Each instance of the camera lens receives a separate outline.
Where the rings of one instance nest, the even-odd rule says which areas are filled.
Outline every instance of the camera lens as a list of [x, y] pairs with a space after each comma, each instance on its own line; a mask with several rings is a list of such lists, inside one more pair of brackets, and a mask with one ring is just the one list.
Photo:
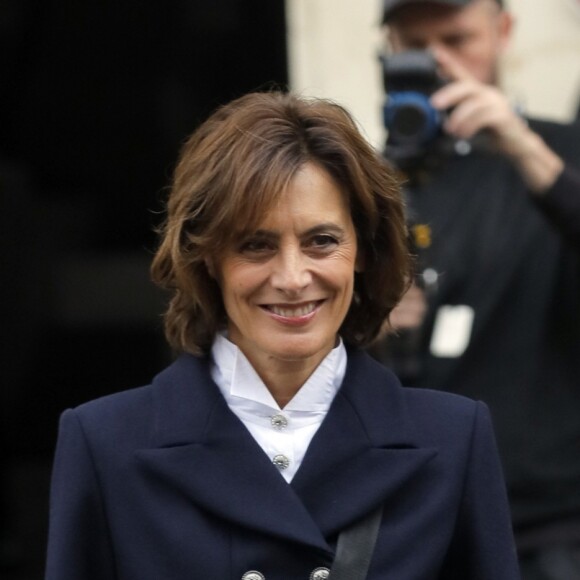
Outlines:
[[437, 136], [441, 125], [440, 113], [431, 106], [428, 95], [412, 91], [403, 91], [389, 94], [383, 110], [384, 118], [384, 124], [388, 131], [390, 143], [415, 147], [419, 147], [433, 139]]
[[410, 137], [414, 138], [422, 133], [426, 123], [425, 113], [421, 108], [411, 105], [398, 108], [393, 117], [391, 129], [395, 132], [398, 138], [407, 140]]

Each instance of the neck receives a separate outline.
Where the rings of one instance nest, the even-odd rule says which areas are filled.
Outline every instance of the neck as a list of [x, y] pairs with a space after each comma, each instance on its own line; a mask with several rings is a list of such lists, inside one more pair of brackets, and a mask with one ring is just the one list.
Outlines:
[[312, 358], [296, 360], [281, 360], [270, 358], [263, 365], [258, 361], [250, 361], [252, 365], [272, 395], [278, 405], [283, 408], [288, 404], [316, 369], [323, 359], [325, 355]]

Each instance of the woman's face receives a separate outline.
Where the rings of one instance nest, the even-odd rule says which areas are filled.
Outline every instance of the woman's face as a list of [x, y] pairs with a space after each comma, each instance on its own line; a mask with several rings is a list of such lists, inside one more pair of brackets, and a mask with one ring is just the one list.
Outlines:
[[346, 315], [352, 300], [357, 251], [356, 235], [349, 209], [339, 187], [325, 170], [309, 162], [296, 174], [280, 201], [264, 218], [258, 228], [230, 246], [216, 265], [215, 271], [220, 283], [228, 319], [229, 339], [238, 346], [256, 368], [263, 368], [275, 359], [279, 361], [309, 361], [317, 365], [335, 345], [338, 330]]

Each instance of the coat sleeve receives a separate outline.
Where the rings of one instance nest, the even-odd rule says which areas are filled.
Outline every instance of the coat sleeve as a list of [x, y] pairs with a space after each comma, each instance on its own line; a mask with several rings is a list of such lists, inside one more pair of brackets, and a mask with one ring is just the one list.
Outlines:
[[46, 573], [45, 580], [114, 580], [116, 576], [111, 541], [99, 483], [88, 444], [77, 414], [74, 410], [66, 410], [61, 417], [51, 485], [49, 531]]
[[466, 469], [462, 501], [452, 545], [447, 558], [445, 569], [440, 577], [445, 580], [519, 580], [520, 578], [508, 504], [507, 495], [489, 412], [484, 403], [478, 403], [473, 427], [470, 453]]

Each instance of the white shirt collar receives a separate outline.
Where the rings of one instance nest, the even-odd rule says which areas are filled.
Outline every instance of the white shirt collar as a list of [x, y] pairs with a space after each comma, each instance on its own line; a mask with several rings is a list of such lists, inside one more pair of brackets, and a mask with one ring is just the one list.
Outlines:
[[[231, 409], [237, 414], [241, 412], [245, 420], [249, 419], [247, 412], [261, 416], [271, 415], [273, 411], [281, 411], [279, 406], [248, 360], [238, 347], [222, 335], [217, 335], [212, 348], [213, 365], [212, 375]], [[342, 339], [338, 345], [327, 355], [293, 398], [283, 409], [285, 414], [295, 413], [304, 418], [325, 416], [343, 380], [346, 369], [347, 355]]]
[[248, 360], [237, 347], [220, 334], [214, 342], [212, 349], [213, 362], [211, 370], [212, 377], [218, 386], [232, 412], [239, 418], [264, 452], [280, 470], [281, 475], [287, 482], [291, 481], [302, 463], [311, 440], [322, 423], [343, 380], [346, 371], [347, 355], [342, 341], [329, 353], [289, 403], [281, 410], [269, 391]]

